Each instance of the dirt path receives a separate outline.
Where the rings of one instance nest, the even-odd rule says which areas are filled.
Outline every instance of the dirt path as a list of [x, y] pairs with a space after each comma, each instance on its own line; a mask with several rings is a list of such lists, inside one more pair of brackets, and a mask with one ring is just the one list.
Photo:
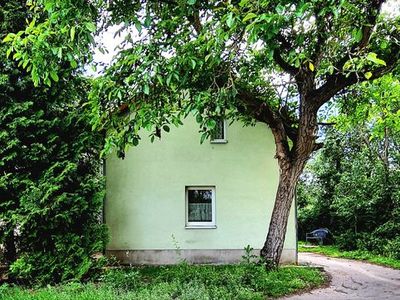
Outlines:
[[332, 278], [331, 283], [329, 287], [315, 290], [305, 294], [288, 297], [281, 299], [292, 299], [307, 300], [318, 299], [322, 300], [341, 299], [374, 299], [378, 300], [385, 299], [400, 299], [400, 270], [396, 270], [367, 263], [359, 261], [333, 258], [311, 253], [299, 253], [299, 264], [308, 264], [316, 266], [321, 266], [329, 273]]

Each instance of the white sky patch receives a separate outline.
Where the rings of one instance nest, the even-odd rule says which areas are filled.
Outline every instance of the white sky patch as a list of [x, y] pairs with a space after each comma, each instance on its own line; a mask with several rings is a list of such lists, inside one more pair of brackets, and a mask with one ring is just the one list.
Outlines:
[[400, 16], [400, 0], [389, 0], [382, 5], [382, 12], [389, 15], [389, 16], [394, 17]]
[[110, 64], [115, 54], [119, 53], [116, 48], [122, 43], [124, 39], [124, 35], [122, 34], [115, 36], [116, 33], [121, 26], [113, 25], [103, 32], [96, 38], [96, 42], [99, 42], [103, 47], [105, 51], [104, 54], [96, 48], [94, 55], [94, 63], [101, 63]]
[[[121, 49], [119, 48], [122, 44], [125, 38], [130, 31], [133, 39], [139, 36], [137, 31], [134, 27], [128, 31], [127, 29], [117, 32], [121, 29], [121, 25], [114, 25], [109, 27], [104, 31], [94, 38], [98, 45], [94, 52], [93, 58], [93, 62], [90, 67], [86, 71], [86, 75], [91, 76], [98, 76], [106, 67], [110, 65], [112, 61]], [[103, 50], [104, 51], [99, 51], [99, 45]], [[92, 66], [96, 66], [97, 68], [95, 71]]]

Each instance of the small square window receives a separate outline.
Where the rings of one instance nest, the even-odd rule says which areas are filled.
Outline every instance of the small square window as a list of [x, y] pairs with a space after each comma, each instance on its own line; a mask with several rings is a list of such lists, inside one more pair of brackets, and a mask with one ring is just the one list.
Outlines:
[[219, 119], [217, 122], [215, 127], [211, 135], [211, 143], [227, 143], [226, 130], [226, 121], [223, 119]]
[[202, 227], [215, 228], [215, 187], [186, 187], [186, 227], [192, 227], [196, 228], [197, 227], [201, 228]]

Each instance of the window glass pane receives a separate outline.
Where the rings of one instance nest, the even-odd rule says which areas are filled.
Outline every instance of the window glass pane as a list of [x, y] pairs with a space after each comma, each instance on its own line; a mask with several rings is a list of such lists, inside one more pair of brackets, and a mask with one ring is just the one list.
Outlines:
[[212, 133], [212, 140], [221, 140], [225, 139], [224, 132], [224, 120], [218, 120], [214, 129]]
[[188, 190], [188, 222], [212, 222], [212, 190]]

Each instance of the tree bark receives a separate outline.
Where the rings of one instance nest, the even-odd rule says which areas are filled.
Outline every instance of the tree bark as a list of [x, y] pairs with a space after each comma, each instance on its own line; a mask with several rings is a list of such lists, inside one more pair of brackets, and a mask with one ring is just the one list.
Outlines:
[[307, 81], [302, 79], [302, 85], [300, 89], [300, 106], [299, 125], [296, 138], [293, 142], [294, 146], [290, 149], [281, 145], [289, 146], [287, 142], [283, 142], [288, 135], [282, 134], [285, 130], [277, 127], [271, 128], [275, 139], [276, 149], [276, 155], [280, 169], [280, 174], [278, 187], [275, 200], [274, 208], [272, 213], [266, 240], [260, 254], [265, 260], [267, 268], [274, 268], [278, 266], [282, 253], [290, 210], [293, 201], [298, 180], [311, 153], [316, 150], [317, 114], [317, 109], [314, 104], [307, 99], [307, 95], [314, 87], [312, 80], [307, 77]]
[[305, 160], [303, 163], [288, 164], [286, 168], [281, 168], [280, 172], [279, 183], [276, 195], [274, 207], [271, 218], [268, 232], [266, 240], [260, 254], [265, 259], [267, 268], [274, 268], [278, 266], [281, 257], [286, 233], [288, 220], [291, 206], [293, 202], [297, 182], [303, 170], [305, 164]]

